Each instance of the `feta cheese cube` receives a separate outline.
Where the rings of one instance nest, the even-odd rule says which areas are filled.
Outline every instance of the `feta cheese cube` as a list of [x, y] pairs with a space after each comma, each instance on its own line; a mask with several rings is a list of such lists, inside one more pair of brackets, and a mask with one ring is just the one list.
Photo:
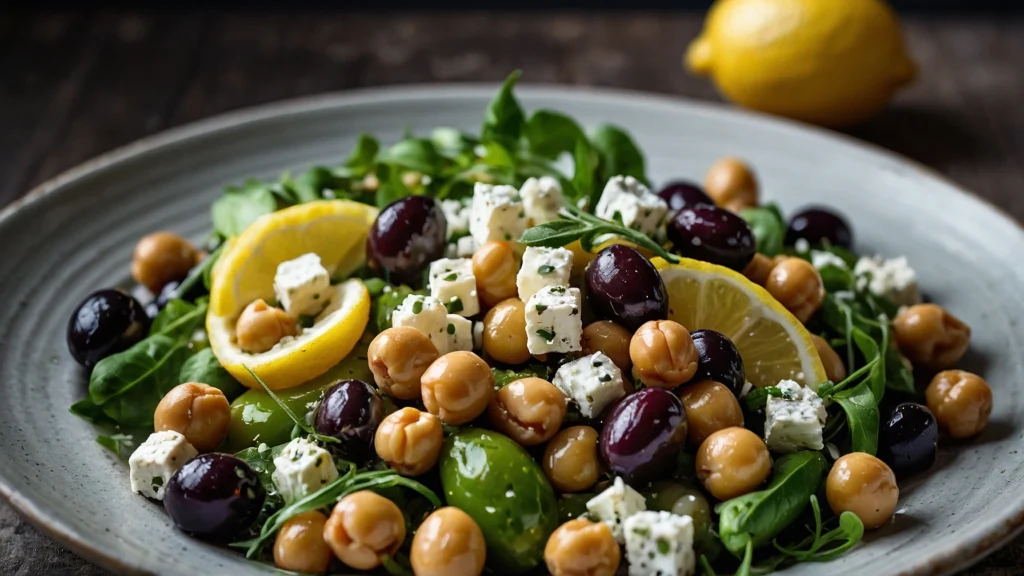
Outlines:
[[572, 269], [573, 255], [571, 251], [565, 248], [531, 247], [526, 248], [523, 255], [522, 265], [517, 275], [517, 287], [520, 300], [526, 301], [541, 289], [547, 286], [568, 286]]
[[461, 316], [454, 314], [447, 315], [447, 323], [446, 331], [448, 336], [447, 341], [447, 348], [448, 352], [457, 351], [472, 351], [474, 347], [473, 334], [473, 322]]
[[632, 176], [614, 176], [607, 183], [595, 210], [597, 217], [609, 220], [620, 220], [626, 226], [652, 236], [656, 234], [662, 221], [668, 213], [667, 203]]
[[456, 243], [456, 247], [455, 254], [461, 258], [471, 258], [476, 251], [478, 246], [472, 236], [465, 236], [458, 239]]
[[552, 383], [570, 399], [578, 405], [581, 413], [586, 417], [593, 418], [601, 414], [606, 407], [625, 395], [624, 385], [621, 372], [610, 357], [601, 352], [597, 352], [562, 365], [557, 371]]
[[860, 257], [854, 268], [854, 273], [857, 278], [857, 287], [862, 290], [866, 289], [878, 296], [887, 298], [899, 306], [910, 306], [921, 303], [922, 299], [918, 288], [916, 272], [910, 267], [905, 257], [886, 259], [880, 256], [872, 257]]
[[778, 384], [784, 395], [783, 397], [770, 396], [766, 403], [765, 441], [770, 450], [784, 453], [807, 449], [819, 450], [824, 448], [822, 430], [828, 416], [823, 401], [812, 389], [802, 387], [793, 380], [784, 380]]
[[315, 492], [338, 477], [338, 471], [329, 452], [314, 442], [301, 437], [294, 439], [286, 445], [274, 460], [275, 469], [272, 475], [273, 482], [286, 504], [290, 504]]
[[176, 471], [199, 453], [188, 443], [183, 435], [175, 431], [163, 431], [153, 433], [137, 448], [129, 458], [131, 491], [156, 500], [162, 500], [166, 485]]
[[431, 296], [412, 294], [405, 298], [399, 306], [392, 314], [392, 326], [409, 326], [424, 332], [442, 355], [448, 352], [448, 335], [447, 331], [448, 319], [447, 310], [440, 300]]
[[516, 241], [521, 236], [526, 227], [526, 219], [525, 208], [519, 193], [514, 187], [505, 185], [494, 186], [482, 183], [476, 183], [470, 212], [470, 232], [478, 247], [491, 240]]
[[693, 546], [693, 521], [690, 516], [678, 515], [663, 511], [644, 511], [635, 514], [626, 519], [624, 523], [626, 554], [629, 564], [628, 576], [689, 576], [695, 573], [696, 562]]
[[646, 510], [645, 498], [638, 492], [624, 482], [621, 477], [616, 477], [613, 485], [585, 503], [589, 514], [598, 521], [603, 522], [609, 526], [615, 539], [620, 545], [625, 543], [624, 524], [629, 517]]
[[478, 314], [480, 309], [476, 283], [471, 260], [467, 258], [451, 259], [445, 258], [434, 261], [429, 267], [429, 284], [431, 296], [441, 301], [447, 308], [450, 313], [468, 317]]
[[530, 353], [536, 355], [552, 352], [563, 353], [581, 350], [582, 322], [581, 308], [582, 302], [580, 289], [563, 286], [546, 286], [529, 298], [526, 304], [526, 312], [527, 346]]
[[554, 220], [559, 217], [559, 211], [565, 204], [563, 193], [558, 180], [549, 176], [544, 176], [540, 178], [528, 178], [519, 191], [524, 204], [528, 227]]
[[319, 255], [311, 252], [296, 258], [279, 264], [274, 277], [274, 290], [277, 298], [283, 308], [294, 317], [301, 315], [315, 316], [321, 312], [327, 303], [325, 297], [330, 289], [330, 273], [322, 264]]
[[445, 217], [447, 224], [447, 231], [446, 236], [448, 240], [465, 236], [469, 234], [470, 207], [459, 200], [445, 199], [440, 202], [442, 211]]
[[811, 261], [812, 265], [818, 270], [830, 266], [846, 270], [848, 267], [844, 260], [833, 253], [832, 252], [812, 250], [810, 253]]

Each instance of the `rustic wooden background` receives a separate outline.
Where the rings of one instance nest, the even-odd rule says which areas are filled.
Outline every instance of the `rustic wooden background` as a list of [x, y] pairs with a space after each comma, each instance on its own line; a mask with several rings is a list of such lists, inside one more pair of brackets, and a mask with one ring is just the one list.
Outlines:
[[[525, 82], [612, 86], [714, 100], [718, 98], [709, 83], [689, 77], [680, 69], [680, 56], [702, 22], [699, 14], [656, 13], [452, 14], [394, 14], [272, 13], [235, 15], [179, 12], [156, 15], [130, 13], [26, 15], [0, 13], [0, 207], [17, 198], [41, 182], [93, 156], [161, 130], [232, 109], [307, 94], [376, 85], [464, 81], [499, 81], [514, 67], [525, 70]], [[909, 46], [921, 67], [921, 78], [880, 117], [849, 132], [929, 165], [1024, 221], [1024, 19], [1004, 16], [905, 18]], [[6, 506], [0, 503], [0, 575], [105, 574], [26, 525]], [[1024, 537], [967, 571], [971, 576], [1010, 576], [1024, 571]]]

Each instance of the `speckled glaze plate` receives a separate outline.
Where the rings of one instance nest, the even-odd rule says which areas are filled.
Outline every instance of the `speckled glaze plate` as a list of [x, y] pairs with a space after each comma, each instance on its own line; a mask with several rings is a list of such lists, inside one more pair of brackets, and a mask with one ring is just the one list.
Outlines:
[[[246, 561], [238, 554], [188, 538], [174, 528], [159, 506], [129, 492], [127, 466], [93, 441], [97, 431], [68, 412], [68, 405], [85, 394], [86, 376], [66, 353], [65, 328], [71, 309], [94, 288], [128, 283], [132, 248], [140, 235], [166, 228], [200, 241], [209, 230], [209, 205], [223, 185], [343, 158], [361, 132], [372, 132], [385, 142], [398, 140], [407, 127], [420, 134], [442, 124], [476, 132], [484, 108], [497, 87], [441, 86], [363, 91], [268, 106], [211, 119], [141, 141], [87, 163], [47, 183], [0, 214], [0, 470], [0, 494], [33, 523], [86, 558], [119, 573], [232, 575], [275, 572], [271, 567]], [[903, 488], [898, 514], [890, 525], [872, 533], [855, 551], [828, 565], [799, 565], [786, 573], [845, 575], [946, 574], [971, 563], [1011, 538], [1024, 525], [1024, 399], [1021, 392], [1024, 303], [1024, 232], [1015, 222], [951, 183], [899, 157], [828, 133], [717, 106], [624, 92], [524, 87], [517, 91], [525, 106], [563, 110], [589, 125], [611, 120], [630, 129], [647, 155], [650, 174], [657, 183], [676, 176], [699, 179], [713, 160], [727, 154], [747, 158], [759, 172], [765, 196], [790, 210], [815, 201], [831, 204], [850, 216], [860, 251], [908, 256], [927, 294], [973, 326], [975, 335], [964, 368], [986, 375], [996, 398], [991, 424], [983, 436], [966, 443], [943, 442], [933, 474]]]

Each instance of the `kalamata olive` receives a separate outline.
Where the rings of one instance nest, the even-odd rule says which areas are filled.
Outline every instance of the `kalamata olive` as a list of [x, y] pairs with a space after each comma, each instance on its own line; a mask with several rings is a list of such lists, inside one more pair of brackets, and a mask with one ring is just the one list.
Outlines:
[[698, 205], [714, 205], [714, 201], [696, 184], [684, 181], [675, 181], [668, 184], [658, 192], [658, 195], [667, 202], [671, 210], [679, 210]]
[[147, 335], [150, 324], [150, 319], [142, 305], [134, 298], [121, 290], [107, 289], [95, 292], [82, 301], [71, 316], [67, 330], [67, 342], [70, 353], [81, 365], [90, 368], [105, 357], [124, 350], [136, 343]]
[[935, 418], [929, 409], [921, 404], [906, 402], [895, 407], [888, 419], [882, 424], [880, 432], [879, 457], [891, 467], [897, 477], [909, 476], [929, 469], [935, 461], [938, 437], [938, 426]]
[[260, 513], [266, 494], [257, 474], [245, 461], [228, 454], [211, 453], [198, 456], [183, 465], [169, 480], [164, 497], [165, 509], [177, 527], [186, 532], [201, 539], [220, 541], [230, 540], [251, 525]]
[[660, 275], [651, 262], [635, 249], [622, 245], [612, 245], [600, 251], [585, 271], [586, 289], [593, 311], [599, 318], [614, 321], [632, 332], [648, 321], [667, 319], [668, 300], [664, 283]]
[[371, 228], [366, 245], [368, 266], [373, 270], [388, 274], [392, 283], [418, 284], [422, 273], [431, 262], [442, 257], [445, 251], [447, 223], [439, 205], [433, 198], [422, 196], [409, 196], [393, 202], [381, 212]]
[[731, 340], [719, 332], [707, 329], [691, 332], [691, 337], [699, 355], [698, 368], [692, 381], [712, 380], [723, 384], [739, 398], [745, 383], [745, 375], [743, 361], [737, 348]]
[[317, 433], [338, 438], [342, 442], [335, 444], [328, 444], [328, 448], [349, 459], [360, 462], [364, 461], [374, 453], [374, 435], [383, 418], [383, 405], [381, 399], [370, 385], [360, 380], [342, 380], [329, 389], [317, 410], [315, 421], [315, 428]]
[[615, 405], [605, 420], [600, 439], [600, 454], [607, 468], [613, 475], [621, 475], [630, 483], [639, 483], [655, 480], [671, 471], [687, 437], [687, 422], [684, 408], [678, 397], [669, 390], [661, 388], [646, 388], [626, 396]]
[[668, 238], [672, 242], [676, 252], [682, 256], [728, 267], [741, 272], [750, 261], [756, 252], [755, 240], [749, 225], [740, 217], [727, 210], [713, 206], [697, 205], [681, 210], [672, 220], [667, 229]]
[[821, 208], [807, 208], [793, 215], [789, 222], [785, 241], [786, 245], [793, 246], [798, 239], [804, 239], [812, 245], [819, 245], [826, 241], [831, 245], [849, 249], [853, 247], [853, 239], [851, 229], [846, 220], [834, 212]]

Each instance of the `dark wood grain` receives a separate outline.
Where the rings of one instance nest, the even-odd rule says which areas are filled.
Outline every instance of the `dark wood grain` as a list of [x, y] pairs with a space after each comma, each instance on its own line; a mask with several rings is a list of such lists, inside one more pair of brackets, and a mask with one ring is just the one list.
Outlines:
[[[161, 130], [232, 109], [311, 93], [365, 86], [440, 81], [498, 81], [512, 68], [523, 68], [528, 82], [622, 87], [703, 99], [718, 99], [712, 85], [682, 73], [679, 57], [701, 25], [698, 14], [651, 13], [453, 14], [370, 13], [350, 14], [306, 12], [294, 14], [139, 13], [0, 15], [0, 206], [14, 200], [33, 186], [97, 154]], [[900, 94], [884, 114], [848, 133], [904, 154], [945, 174], [1024, 221], [1024, 20], [1010, 17], [966, 18], [907, 19], [907, 39], [923, 73], [915, 86]], [[8, 507], [0, 504], [0, 574], [103, 574], [22, 522]], [[1023, 538], [964, 573], [974, 576], [1006, 576], [1020, 573], [1024, 562]]]

